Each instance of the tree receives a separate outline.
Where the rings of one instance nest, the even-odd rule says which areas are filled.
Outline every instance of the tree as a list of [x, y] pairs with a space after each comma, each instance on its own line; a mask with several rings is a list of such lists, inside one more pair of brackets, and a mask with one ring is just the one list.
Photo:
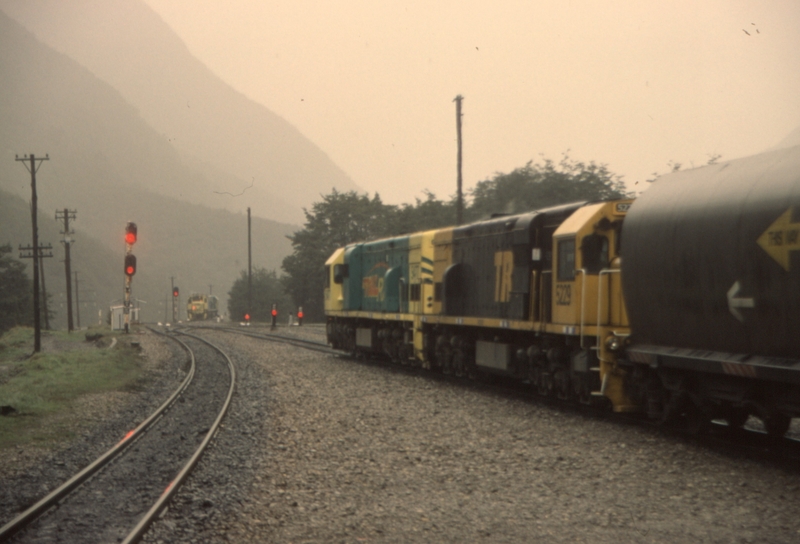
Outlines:
[[455, 197], [448, 202], [438, 200], [434, 194], [425, 190], [426, 200], [422, 202], [419, 198], [415, 198], [415, 205], [403, 204], [397, 209], [392, 226], [392, 233], [397, 235], [405, 233], [417, 232], [454, 225], [457, 217]]
[[19, 261], [14, 259], [9, 255], [12, 251], [11, 245], [7, 244], [0, 247], [0, 333], [19, 325], [31, 326], [33, 322], [32, 307], [32, 282], [24, 273], [25, 265]]
[[313, 204], [311, 211], [305, 210], [306, 222], [303, 229], [287, 237], [292, 241], [293, 253], [283, 260], [282, 269], [288, 274], [282, 280], [286, 290], [291, 296], [296, 306], [302, 306], [308, 321], [320, 321], [325, 317], [322, 296], [324, 288], [324, 263], [334, 250], [350, 243], [383, 237], [391, 234], [397, 207], [383, 204], [378, 194], [371, 199], [366, 195], [359, 195], [354, 191], [343, 193], [334, 190], [331, 194], [324, 196], [322, 202]]
[[[252, 303], [249, 309], [251, 321], [258, 322], [267, 322], [271, 320], [272, 305], [276, 304], [282, 315], [288, 315], [288, 311], [294, 312], [290, 298], [285, 291], [281, 282], [274, 270], [270, 271], [258, 267], [253, 270], [251, 286]], [[243, 270], [229, 292], [228, 311], [231, 319], [235, 321], [242, 320], [248, 311], [248, 280], [247, 271]]]
[[566, 152], [558, 164], [549, 159], [544, 159], [543, 164], [534, 164], [531, 160], [523, 168], [518, 168], [508, 174], [499, 173], [492, 179], [478, 182], [475, 188], [470, 192], [472, 201], [467, 210], [467, 217], [472, 220], [488, 217], [495, 213], [519, 213], [582, 200], [605, 200], [629, 196], [620, 177], [610, 172], [605, 165], [599, 165], [593, 162], [588, 163], [572, 160]]

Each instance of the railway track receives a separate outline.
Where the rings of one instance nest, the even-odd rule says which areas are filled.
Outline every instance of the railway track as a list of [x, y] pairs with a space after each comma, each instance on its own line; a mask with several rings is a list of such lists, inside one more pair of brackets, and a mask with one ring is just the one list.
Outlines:
[[[175, 329], [180, 331], [187, 330], [208, 330], [219, 331], [246, 336], [272, 342], [278, 342], [296, 346], [331, 355], [340, 356], [347, 355], [339, 350], [332, 349], [326, 341], [321, 341], [311, 340], [287, 333], [281, 332], [282, 328], [279, 328], [275, 331], [270, 331], [266, 328], [262, 329], [244, 329], [236, 327], [222, 326], [215, 326], [196, 325], [192, 326]], [[324, 339], [324, 332], [320, 332], [320, 337]]]
[[163, 404], [116, 445], [0, 529], [0, 541], [27, 542], [137, 542], [189, 475], [218, 429], [232, 399], [236, 381], [236, 370], [231, 360], [222, 350], [206, 340], [181, 330], [182, 340], [168, 335], [183, 346], [190, 359], [189, 371], [181, 384]]

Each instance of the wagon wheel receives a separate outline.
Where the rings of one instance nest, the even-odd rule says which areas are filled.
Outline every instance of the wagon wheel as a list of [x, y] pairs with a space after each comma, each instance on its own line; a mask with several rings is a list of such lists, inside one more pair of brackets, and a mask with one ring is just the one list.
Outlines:
[[779, 438], [783, 436], [788, 430], [791, 423], [791, 418], [781, 413], [773, 413], [764, 420], [763, 422], [767, 432], [770, 437]]
[[723, 418], [731, 429], [739, 429], [743, 427], [749, 417], [749, 413], [746, 409], [740, 408], [730, 408], [725, 413]]

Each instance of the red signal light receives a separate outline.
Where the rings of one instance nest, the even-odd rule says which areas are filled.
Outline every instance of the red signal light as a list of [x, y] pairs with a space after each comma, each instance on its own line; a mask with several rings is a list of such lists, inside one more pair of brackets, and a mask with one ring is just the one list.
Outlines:
[[133, 245], [137, 240], [137, 234], [138, 230], [136, 224], [132, 222], [128, 222], [126, 226], [125, 233], [126, 231], [125, 238], [125, 242], [129, 245]]
[[272, 309], [271, 314], [274, 317], [278, 315], [278, 311], [276, 309]]
[[178, 287], [174, 287], [173, 290], [173, 297], [176, 297], [176, 299], [179, 295], [179, 289]]
[[248, 321], [250, 320], [250, 316], [249, 314], [245, 314], [244, 318], [247, 322]]
[[133, 254], [129, 254], [125, 256], [125, 264], [124, 269], [127, 276], [131, 277], [135, 274], [136, 270], [136, 258]]

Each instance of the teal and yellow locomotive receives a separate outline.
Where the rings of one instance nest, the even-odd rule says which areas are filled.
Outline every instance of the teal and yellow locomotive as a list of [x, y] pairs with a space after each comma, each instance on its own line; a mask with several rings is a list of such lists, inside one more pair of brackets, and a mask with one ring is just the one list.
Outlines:
[[328, 277], [325, 295], [329, 342], [336, 348], [354, 352], [379, 352], [402, 364], [416, 364], [458, 375], [476, 375], [479, 371], [504, 374], [529, 382], [544, 393], [589, 401], [593, 395], [608, 397], [617, 411], [636, 409], [622, 387], [623, 369], [619, 368], [612, 348], [622, 345], [630, 332], [622, 300], [619, 267], [620, 229], [631, 200], [577, 203], [511, 216], [503, 216], [471, 224], [353, 245], [337, 250], [326, 263]]

